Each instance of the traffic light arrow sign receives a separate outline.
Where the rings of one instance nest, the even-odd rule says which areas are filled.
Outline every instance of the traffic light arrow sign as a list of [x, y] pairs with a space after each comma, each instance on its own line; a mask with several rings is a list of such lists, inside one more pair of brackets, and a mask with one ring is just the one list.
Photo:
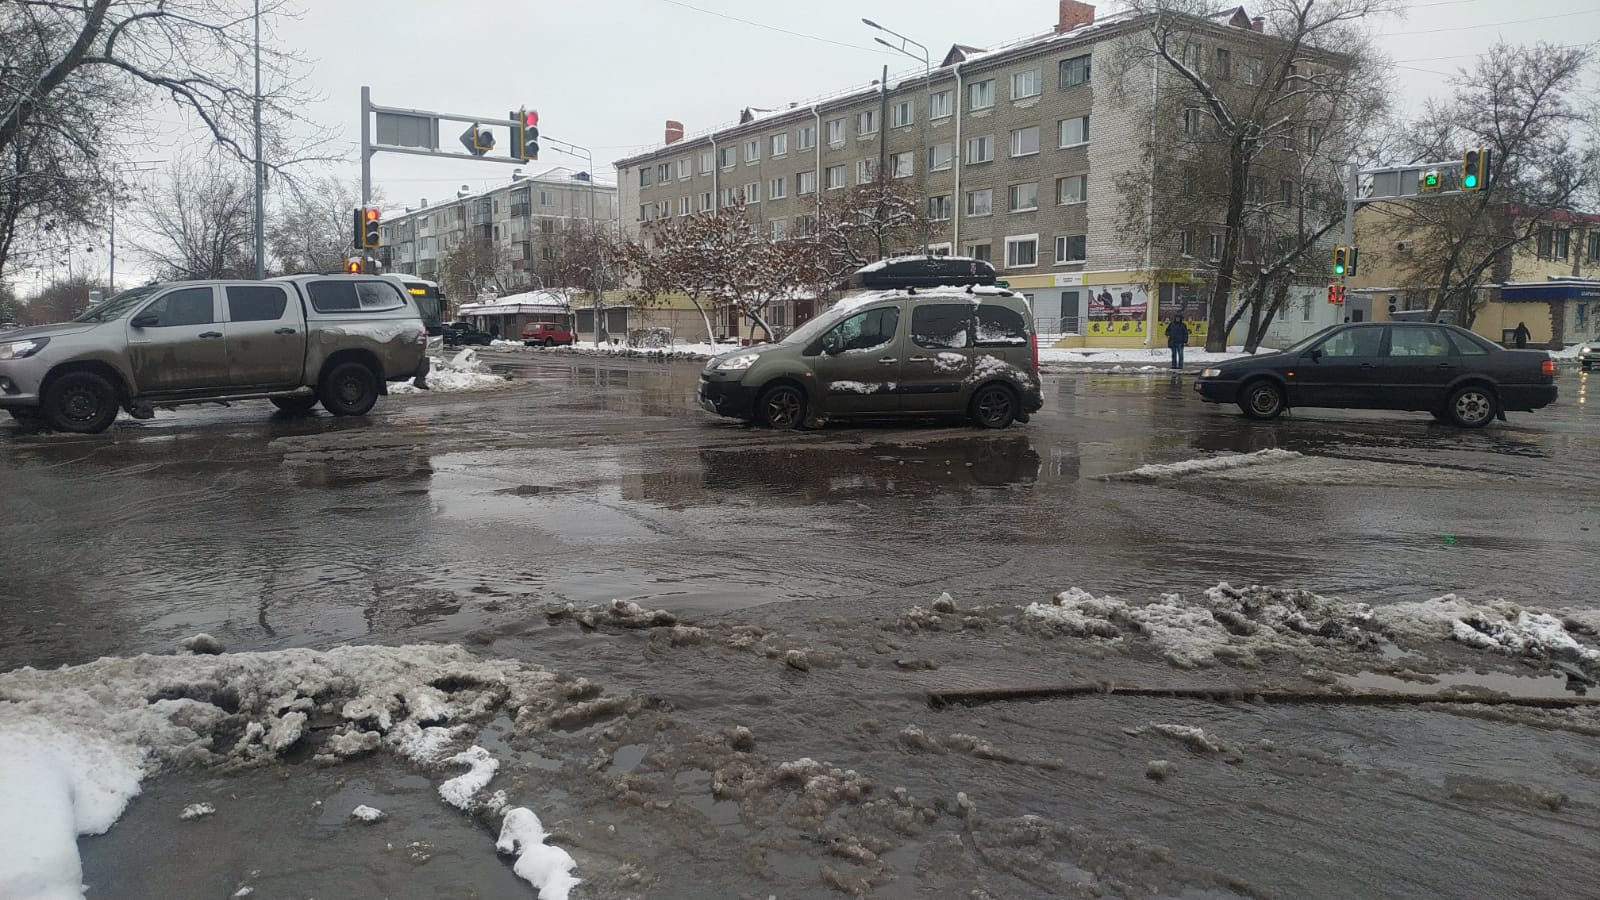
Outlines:
[[488, 150], [479, 148], [478, 125], [474, 124], [465, 131], [460, 137], [460, 141], [470, 154], [477, 156], [483, 156]]

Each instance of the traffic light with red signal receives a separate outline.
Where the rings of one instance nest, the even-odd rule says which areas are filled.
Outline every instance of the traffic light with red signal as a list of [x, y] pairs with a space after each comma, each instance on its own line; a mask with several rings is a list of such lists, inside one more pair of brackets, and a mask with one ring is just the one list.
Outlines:
[[510, 114], [508, 118], [517, 123], [511, 130], [510, 156], [527, 161], [538, 160], [539, 115], [536, 110], [530, 111], [524, 108]]
[[362, 259], [353, 257], [348, 259], [345, 268], [345, 272], [349, 274], [364, 274], [364, 265]]
[[1345, 301], [1345, 286], [1341, 283], [1330, 283], [1328, 287], [1328, 303], [1336, 305], [1343, 305]]

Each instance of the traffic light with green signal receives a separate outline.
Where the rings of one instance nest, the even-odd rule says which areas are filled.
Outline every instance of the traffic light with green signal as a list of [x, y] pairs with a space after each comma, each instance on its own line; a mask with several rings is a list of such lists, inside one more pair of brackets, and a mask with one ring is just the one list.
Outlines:
[[1438, 191], [1441, 186], [1441, 176], [1438, 169], [1430, 169], [1423, 172], [1420, 179], [1419, 188], [1423, 192], [1427, 192]]
[[1464, 152], [1461, 173], [1461, 190], [1471, 191], [1480, 190], [1485, 186], [1490, 173], [1490, 161], [1492, 153], [1487, 147], [1467, 148]]
[[1349, 247], [1340, 245], [1334, 249], [1333, 273], [1336, 277], [1343, 277], [1347, 274], [1349, 251]]

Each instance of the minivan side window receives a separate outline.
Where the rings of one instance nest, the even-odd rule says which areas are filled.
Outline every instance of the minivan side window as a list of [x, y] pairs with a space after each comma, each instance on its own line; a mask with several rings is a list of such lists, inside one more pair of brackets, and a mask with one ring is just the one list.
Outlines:
[[248, 286], [227, 286], [226, 291], [229, 322], [236, 323], [258, 321], [278, 321], [283, 315], [287, 306], [288, 294], [280, 287], [252, 285]]
[[215, 318], [212, 287], [198, 287], [171, 291], [145, 308], [142, 313], [154, 313], [159, 317], [155, 327], [173, 327], [212, 324]]
[[1029, 344], [1029, 336], [1025, 320], [1019, 312], [1005, 307], [987, 304], [981, 304], [977, 312], [977, 347], [1005, 347]]
[[352, 312], [360, 310], [360, 303], [354, 283], [346, 281], [315, 281], [308, 284], [308, 292], [313, 308], [320, 313]]
[[888, 344], [893, 340], [898, 323], [899, 311], [897, 307], [892, 306], [865, 311], [849, 317], [820, 338], [821, 348], [831, 352], [865, 352]]
[[911, 334], [913, 342], [920, 347], [928, 349], [963, 349], [971, 345], [969, 338], [972, 308], [970, 304], [918, 304], [913, 307]]

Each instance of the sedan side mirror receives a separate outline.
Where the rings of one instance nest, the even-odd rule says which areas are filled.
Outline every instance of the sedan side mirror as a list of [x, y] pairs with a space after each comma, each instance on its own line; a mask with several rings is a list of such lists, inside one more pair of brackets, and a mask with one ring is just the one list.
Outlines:
[[159, 315], [155, 312], [146, 311], [141, 313], [133, 318], [130, 324], [134, 327], [141, 328], [153, 327], [159, 325]]
[[1311, 349], [1307, 355], [1314, 362], [1319, 362], [1323, 355], [1323, 351], [1319, 349]]

